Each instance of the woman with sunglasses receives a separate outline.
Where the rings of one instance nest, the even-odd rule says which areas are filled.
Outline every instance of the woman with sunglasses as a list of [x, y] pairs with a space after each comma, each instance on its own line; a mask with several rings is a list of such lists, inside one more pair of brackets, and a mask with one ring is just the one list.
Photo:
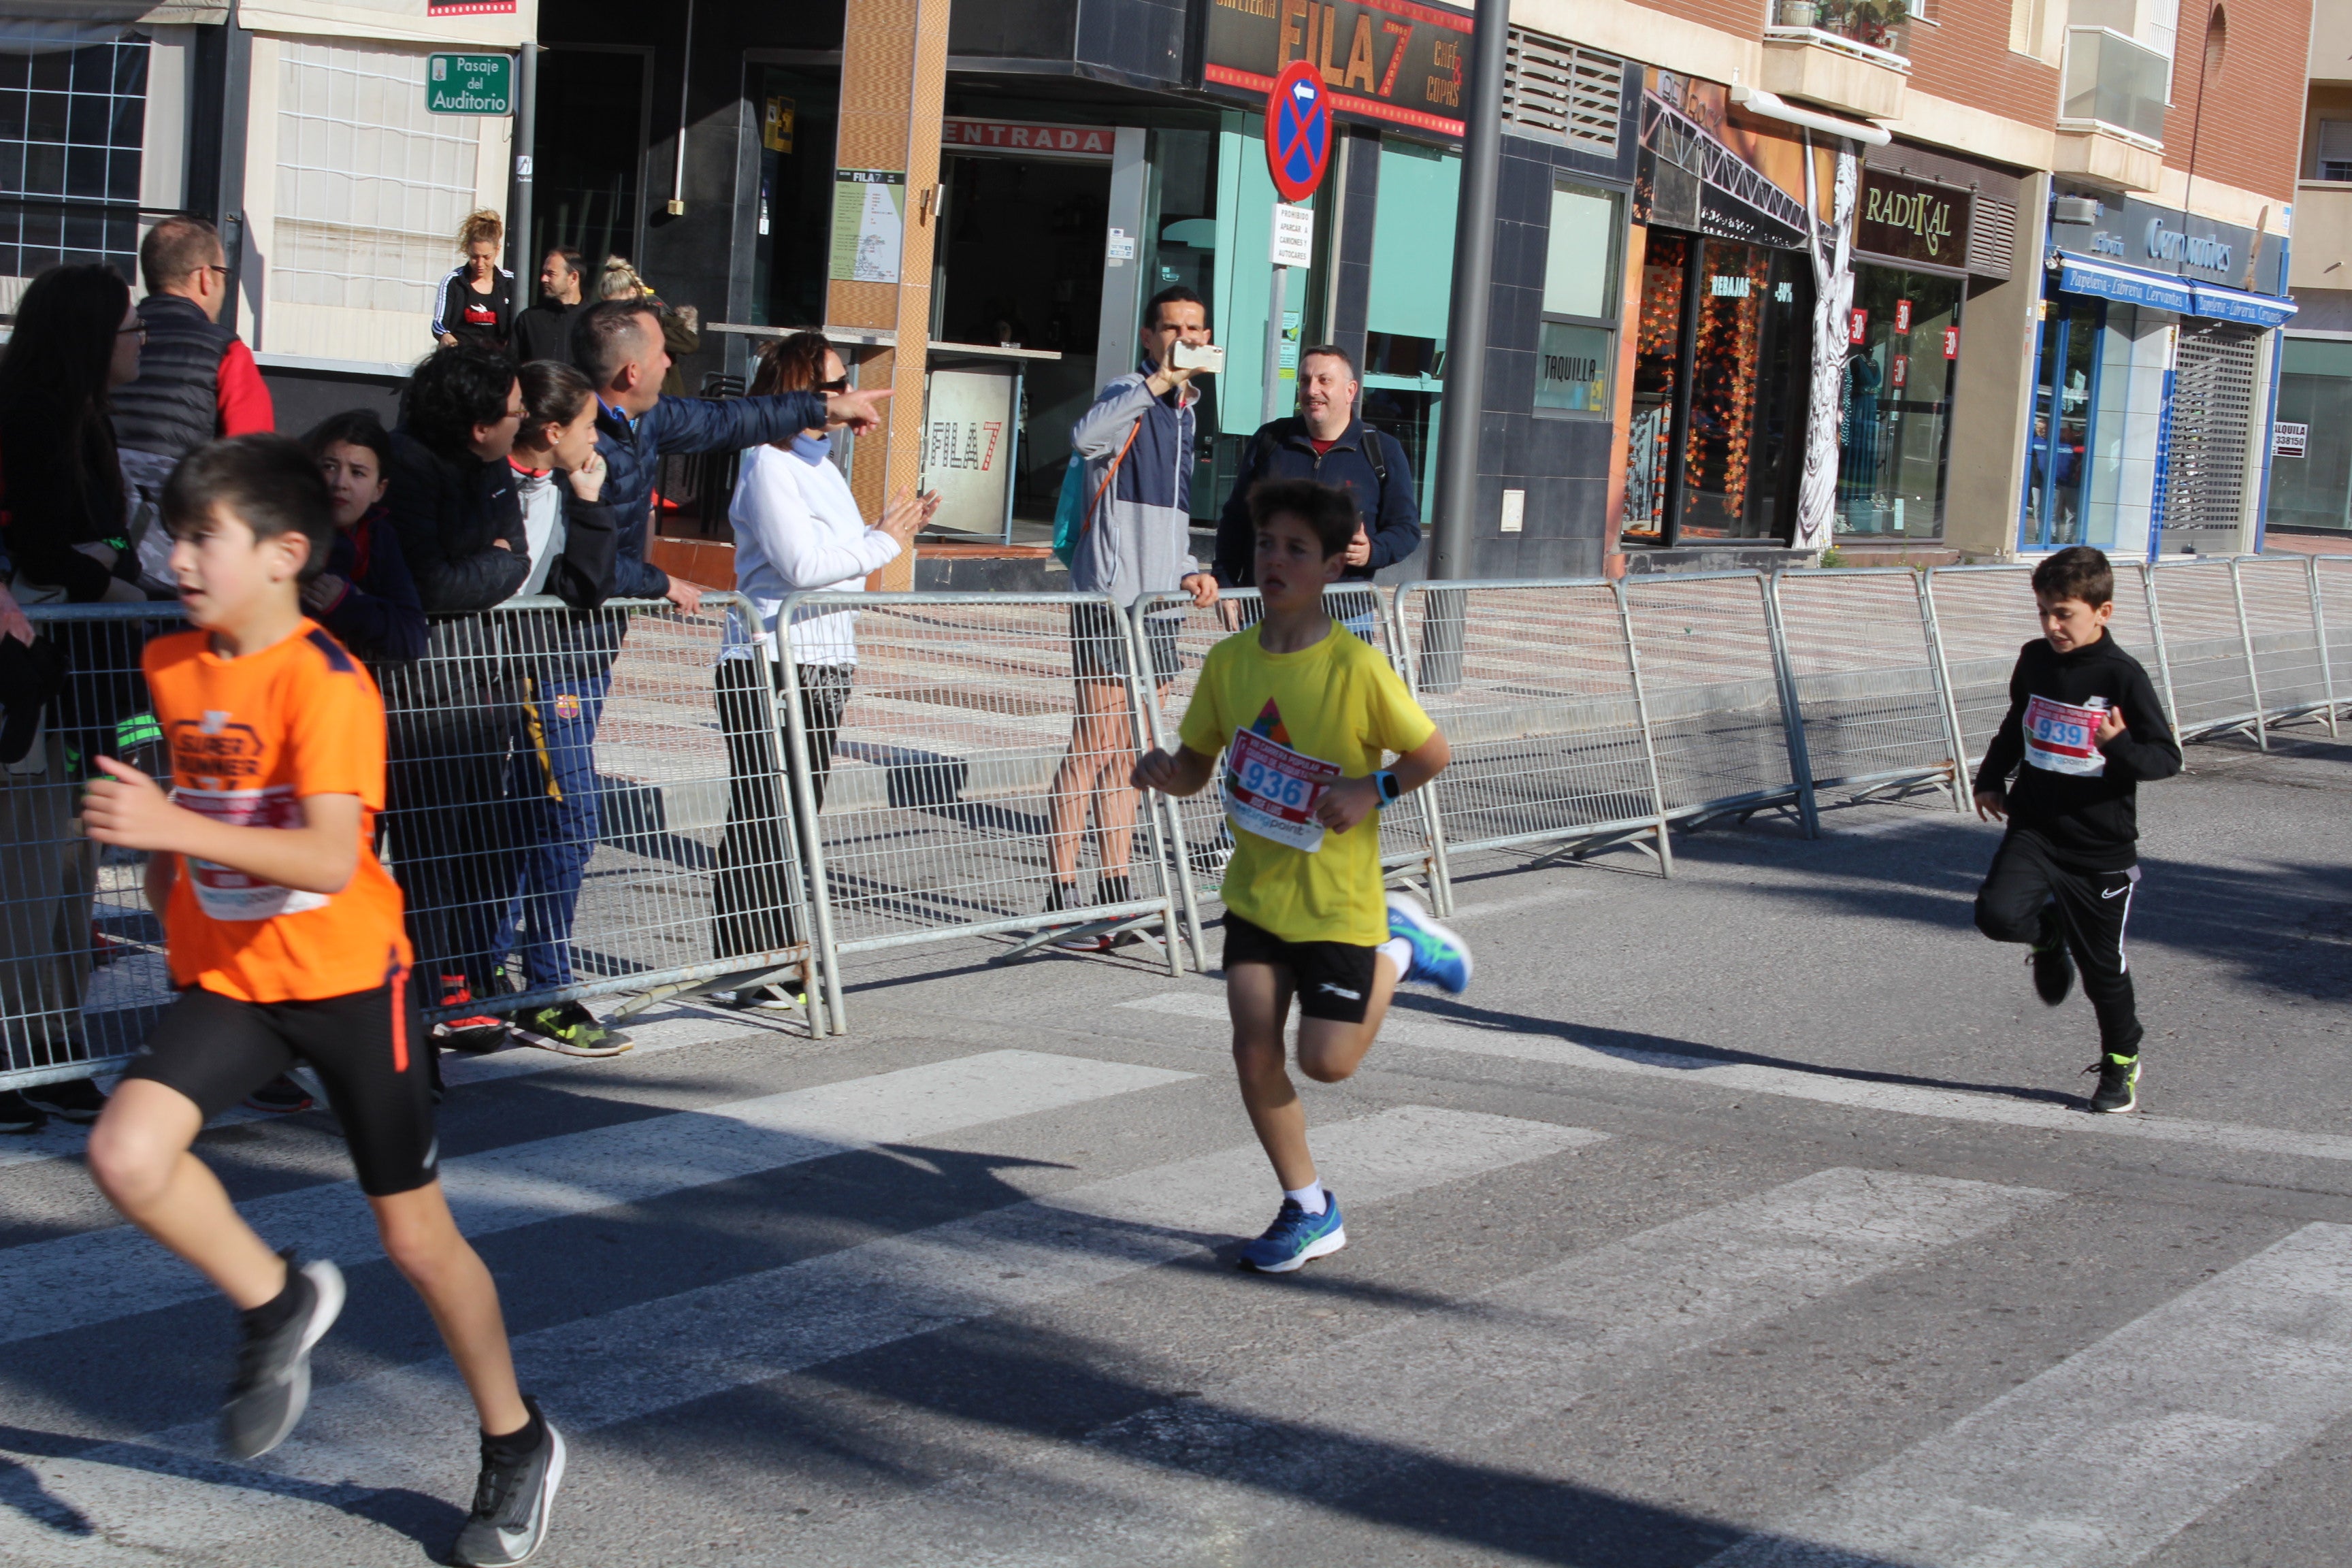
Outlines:
[[[855, 611], [796, 612], [788, 626], [779, 622], [785, 597], [802, 590], [863, 591], [866, 575], [897, 558], [937, 510], [940, 498], [900, 493], [877, 523], [867, 524], [840, 468], [830, 460], [831, 438], [822, 426], [746, 452], [731, 508], [737, 587], [752, 603], [771, 662], [788, 650], [795, 667], [816, 804], [822, 806], [835, 741], [848, 698], [856, 658]], [[750, 630], [730, 614], [728, 653], [719, 665], [719, 696], [730, 756], [730, 809], [717, 889], [715, 940], [719, 957], [774, 951], [798, 940], [787, 915], [781, 825], [790, 814], [776, 787], [785, 746], [774, 718], [762, 712], [764, 683]], [[749, 389], [752, 397], [800, 390], [838, 395], [850, 390], [845, 363], [820, 332], [800, 332], [767, 346]]]

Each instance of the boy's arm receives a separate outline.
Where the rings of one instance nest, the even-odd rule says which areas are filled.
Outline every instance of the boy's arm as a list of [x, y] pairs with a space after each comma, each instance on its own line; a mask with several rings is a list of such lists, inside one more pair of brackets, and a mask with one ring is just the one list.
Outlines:
[[2135, 670], [2113, 712], [2124, 727], [2112, 735], [2104, 734], [2097, 743], [2109, 766], [2124, 776], [2148, 783], [2178, 774], [2183, 764], [2181, 751], [2170, 730], [2158, 696], [2144, 668]]
[[358, 865], [362, 805], [356, 795], [313, 795], [300, 798], [304, 826], [289, 829], [224, 824], [173, 803], [152, 778], [113, 759], [101, 756], [94, 760], [108, 776], [89, 784], [82, 810], [89, 837], [96, 842], [163, 854], [191, 855], [285, 888], [324, 894], [339, 893], [349, 882]]
[[2023, 758], [2022, 719], [2029, 694], [2021, 658], [2010, 680], [2010, 707], [1990, 744], [1974, 779], [1973, 793], [1979, 803], [1979, 815], [2002, 816], [2008, 780]]
[[1137, 789], [1153, 789], [1174, 796], [1191, 796], [1205, 786], [1213, 773], [1216, 757], [1202, 753], [1181, 743], [1174, 754], [1156, 749], [1139, 759], [1131, 773], [1130, 784]]
[[[1381, 804], [1381, 791], [1373, 777], [1343, 778], [1331, 785], [1317, 805], [1316, 815], [1325, 826], [1338, 832], [1348, 832], [1377, 811]], [[1433, 731], [1416, 747], [1401, 754], [1390, 771], [1396, 779], [1401, 794], [1408, 794], [1433, 780], [1450, 762], [1450, 747], [1442, 731]]]

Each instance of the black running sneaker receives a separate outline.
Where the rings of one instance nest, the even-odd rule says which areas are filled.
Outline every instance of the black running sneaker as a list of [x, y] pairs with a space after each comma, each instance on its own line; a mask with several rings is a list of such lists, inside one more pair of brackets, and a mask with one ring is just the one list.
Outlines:
[[35, 1086], [23, 1091], [24, 1099], [33, 1107], [58, 1120], [79, 1125], [93, 1124], [105, 1109], [107, 1098], [89, 1079], [78, 1079]]
[[508, 1454], [486, 1437], [482, 1447], [482, 1462], [471, 1511], [452, 1552], [452, 1562], [466, 1568], [510, 1568], [530, 1559], [544, 1542], [554, 1497], [564, 1474], [567, 1448], [559, 1432], [544, 1418], [535, 1401], [525, 1395], [525, 1403], [545, 1435], [537, 1447], [520, 1457]]
[[247, 1095], [242, 1102], [247, 1109], [270, 1114], [293, 1114], [310, 1109], [314, 1102], [307, 1090], [289, 1075], [281, 1074]]
[[[1085, 907], [1079, 902], [1076, 881], [1066, 883], [1057, 880], [1051, 885], [1043, 912], [1051, 914], [1076, 910]], [[1109, 949], [1109, 939], [1098, 933], [1057, 938], [1050, 945], [1067, 951], [1100, 952]]]
[[[486, 1053], [508, 1045], [512, 1034], [506, 1019], [483, 1012], [460, 1012], [432, 1026], [436, 1038], [452, 1048], [474, 1054]], [[443, 974], [443, 1005], [462, 1009], [472, 1006], [476, 1000], [463, 974]]]
[[288, 1290], [294, 1300], [241, 1313], [243, 1335], [235, 1383], [219, 1417], [222, 1448], [234, 1459], [249, 1460], [273, 1450], [290, 1433], [306, 1408], [310, 1391], [310, 1352], [336, 1320], [345, 1300], [345, 1285], [334, 1263], [322, 1258], [297, 1266], [290, 1249], [286, 1251]]
[[2137, 1087], [2140, 1068], [2138, 1058], [2105, 1054], [2098, 1062], [2084, 1069], [2085, 1073], [2097, 1072], [2099, 1082], [2088, 1103], [2088, 1110], [2099, 1113], [2125, 1113], [2137, 1110]]
[[2055, 1007], [2065, 1000], [2074, 984], [2075, 971], [2062, 921], [2054, 905], [2045, 906], [2041, 918], [2039, 937], [2030, 951], [2028, 962], [2032, 969], [2035, 992], [2046, 1005]]

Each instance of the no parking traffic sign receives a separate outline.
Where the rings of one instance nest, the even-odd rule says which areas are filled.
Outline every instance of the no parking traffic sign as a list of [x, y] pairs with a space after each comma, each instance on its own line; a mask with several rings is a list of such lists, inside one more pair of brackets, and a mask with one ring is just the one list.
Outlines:
[[1332, 127], [1329, 98], [1318, 66], [1305, 58], [1291, 62], [1277, 77], [1267, 101], [1265, 131], [1269, 170], [1276, 189], [1286, 203], [1301, 203], [1315, 192], [1328, 169], [1332, 147]]

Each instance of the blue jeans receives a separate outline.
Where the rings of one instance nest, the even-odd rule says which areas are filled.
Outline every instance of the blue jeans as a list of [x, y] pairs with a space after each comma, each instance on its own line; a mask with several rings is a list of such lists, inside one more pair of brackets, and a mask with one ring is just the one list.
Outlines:
[[518, 892], [504, 923], [509, 938], [498, 950], [519, 952], [526, 989], [568, 985], [574, 978], [571, 935], [585, 869], [597, 841], [599, 824], [593, 742], [612, 678], [608, 666], [590, 675], [574, 669], [532, 673], [525, 682], [521, 730], [509, 763], [509, 796], [514, 806], [520, 866]]

